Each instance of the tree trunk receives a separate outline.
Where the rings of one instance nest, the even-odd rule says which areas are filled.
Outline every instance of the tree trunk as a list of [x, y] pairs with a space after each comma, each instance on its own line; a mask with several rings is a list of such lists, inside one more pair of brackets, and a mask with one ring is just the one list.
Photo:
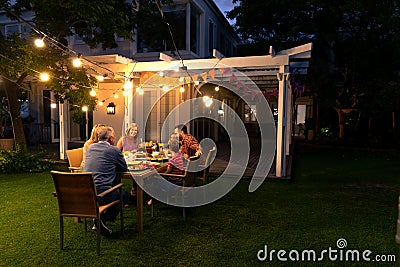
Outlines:
[[339, 140], [343, 140], [345, 137], [345, 113], [340, 109], [336, 109], [338, 115], [339, 123], [339, 133], [338, 138]]
[[28, 74], [24, 73], [18, 79], [15, 83], [8, 80], [4, 79], [5, 85], [6, 96], [8, 100], [9, 107], [12, 124], [14, 136], [15, 143], [20, 146], [23, 151], [27, 151], [27, 146], [22, 122], [20, 112], [20, 108], [17, 96], [17, 90], [19, 89], [19, 85], [23, 82], [27, 75]]

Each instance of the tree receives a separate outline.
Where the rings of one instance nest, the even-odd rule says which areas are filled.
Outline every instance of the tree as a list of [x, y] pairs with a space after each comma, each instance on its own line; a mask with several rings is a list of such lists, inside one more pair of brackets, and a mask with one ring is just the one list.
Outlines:
[[[137, 22], [141, 20], [139, 15], [141, 1], [130, 2], [122, 0], [74, 1], [18, 0], [14, 1], [0, 0], [0, 8], [6, 11], [8, 16], [12, 19], [21, 21], [21, 13], [29, 11], [33, 11], [33, 18], [31, 23], [25, 22], [25, 30], [24, 35], [0, 36], [0, 74], [3, 78], [4, 86], [10, 106], [10, 112], [13, 124], [15, 142], [26, 150], [26, 141], [24, 135], [17, 96], [17, 90], [29, 90], [26, 81], [26, 77], [38, 77], [37, 71], [47, 71], [54, 78], [47, 84], [47, 88], [55, 92], [57, 98], [61, 100], [68, 100], [71, 104], [80, 106], [84, 104], [89, 105], [92, 110], [95, 106], [95, 99], [89, 96], [89, 88], [95, 84], [94, 77], [88, 76], [85, 68], [72, 68], [70, 60], [70, 56], [77, 56], [77, 53], [68, 49], [68, 45], [66, 37], [77, 34], [83, 37], [84, 42], [92, 48], [101, 45], [103, 49], [117, 47], [116, 36], [121, 36], [128, 40], [132, 40]], [[34, 37], [45, 38], [50, 44], [44, 49], [37, 49], [32, 46]], [[143, 5], [144, 9], [157, 10], [156, 3]], [[144, 10], [142, 14], [148, 14]]]
[[[324, 1], [320, 0], [308, 1], [262, 1], [234, 0], [235, 8], [228, 13], [228, 17], [236, 20], [235, 26], [241, 36], [246, 39], [250, 47], [255, 47], [261, 43], [266, 49], [270, 44], [279, 50], [307, 42], [313, 42], [314, 46], [310, 72], [307, 87], [320, 105], [338, 110], [340, 116], [344, 114], [343, 109], [355, 109], [359, 114], [358, 118], [371, 117], [386, 110], [395, 111], [399, 109], [394, 105], [400, 101], [397, 92], [399, 88], [400, 52], [400, 5], [398, 0], [386, 1], [342, 1]], [[345, 117], [339, 117], [341, 129], [344, 129]], [[338, 135], [344, 138], [344, 131]], [[392, 100], [385, 103], [381, 100]]]

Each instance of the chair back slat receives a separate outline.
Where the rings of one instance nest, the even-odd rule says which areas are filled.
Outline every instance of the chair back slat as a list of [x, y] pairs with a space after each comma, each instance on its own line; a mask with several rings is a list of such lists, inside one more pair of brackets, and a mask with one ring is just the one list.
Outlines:
[[83, 147], [75, 149], [67, 150], [66, 149], [66, 153], [68, 158], [69, 163], [69, 167], [80, 167], [83, 159]]
[[198, 159], [201, 157], [197, 156], [193, 156], [188, 160], [187, 165], [184, 181], [184, 186], [194, 186], [197, 174], [197, 172], [200, 160]]
[[59, 206], [59, 211], [61, 216], [96, 217], [98, 216], [97, 194], [92, 173], [85, 172], [79, 173], [70, 173], [51, 171], [57, 195]]

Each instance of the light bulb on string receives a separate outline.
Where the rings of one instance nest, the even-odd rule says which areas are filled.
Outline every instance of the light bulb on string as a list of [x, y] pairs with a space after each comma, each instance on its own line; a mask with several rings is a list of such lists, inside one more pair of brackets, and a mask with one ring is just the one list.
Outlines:
[[95, 97], [96, 96], [96, 92], [92, 86], [92, 88], [90, 92], [90, 96]]
[[45, 46], [44, 39], [45, 38], [39, 38], [35, 39], [34, 43], [36, 47], [41, 48]]
[[40, 73], [40, 80], [44, 82], [45, 82], [49, 81], [50, 77], [48, 73], [44, 72], [45, 73]]
[[104, 80], [104, 76], [103, 75], [99, 75], [96, 77], [99, 82], [103, 82]]
[[217, 87], [216, 85], [215, 90], [217, 93], [220, 89], [220, 87], [218, 86]]
[[199, 85], [200, 82], [197, 80], [195, 82], [196, 87], [198, 85]]
[[50, 104], [51, 109], [55, 109], [57, 106], [57, 104], [53, 102]]
[[184, 86], [181, 86], [180, 88], [180, 92], [183, 93], [185, 90]]
[[83, 112], [87, 112], [88, 110], [88, 106], [84, 105], [83, 107], [82, 105], [82, 110]]
[[100, 106], [103, 106], [104, 105], [104, 101], [101, 101], [97, 103], [99, 107]]
[[143, 95], [144, 94], [144, 90], [140, 87], [138, 87], [137, 86], [136, 91], [139, 95]]
[[115, 93], [113, 94], [115, 99], [118, 99], [119, 97], [118, 93]]
[[78, 54], [78, 57], [74, 58], [72, 62], [74, 67], [81, 67], [82, 63], [81, 58], [81, 54]]
[[125, 90], [129, 90], [133, 89], [133, 83], [130, 79], [126, 79], [125, 84], [124, 82], [123, 89]]

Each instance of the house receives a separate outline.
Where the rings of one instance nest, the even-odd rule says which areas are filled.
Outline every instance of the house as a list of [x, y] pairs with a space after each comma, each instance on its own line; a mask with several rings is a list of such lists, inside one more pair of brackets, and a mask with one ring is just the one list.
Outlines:
[[[176, 22], [173, 26], [177, 28], [177, 46], [180, 56], [185, 59], [212, 57], [213, 48], [229, 56], [235, 55], [240, 40], [216, 5], [213, 0], [175, 0], [171, 6], [166, 6], [163, 11], [166, 17]], [[69, 47], [74, 51], [82, 54], [84, 58], [91, 58], [96, 55], [99, 64], [109, 63], [114, 64], [126, 64], [130, 62], [149, 61], [158, 61], [160, 52], [172, 57], [175, 52], [166, 49], [165, 42], [171, 37], [167, 36], [162, 40], [158, 40], [160, 45], [151, 47], [146, 44], [139, 29], [135, 33], [134, 40], [127, 40], [117, 37], [118, 48], [104, 50], [100, 47], [92, 49], [83, 43], [82, 36], [75, 35], [68, 38]], [[31, 135], [29, 139], [35, 142], [59, 142], [60, 131], [56, 128], [59, 123], [59, 106], [52, 107], [51, 103], [55, 103], [53, 94], [40, 82], [34, 80], [31, 84], [31, 91], [26, 100], [29, 104], [29, 114], [35, 118], [35, 123], [31, 125]], [[71, 141], [84, 141], [87, 137], [87, 128], [91, 129], [93, 124], [92, 115], [90, 111], [88, 115], [89, 123], [87, 127], [75, 124], [70, 117], [68, 108], [64, 107], [66, 112], [65, 123], [68, 127], [65, 138]], [[5, 35], [17, 32], [23, 35], [30, 32], [29, 26], [18, 21], [12, 21], [7, 18], [4, 12], [0, 11], [0, 17], [1, 33]], [[111, 92], [116, 91], [114, 87], [121, 84], [120, 76], [114, 80], [107, 80], [99, 90], [104, 92], [104, 95], [109, 95], [107, 91]], [[31, 21], [34, 14], [26, 11], [23, 15], [24, 20]], [[117, 107], [117, 113], [122, 106], [123, 98], [113, 100]], [[121, 135], [121, 127], [116, 128], [117, 135]], [[106, 75], [111, 73], [104, 72], [101, 68], [97, 71]]]
[[[42, 123], [47, 118], [50, 122], [49, 129], [52, 142], [60, 141], [60, 158], [64, 157], [69, 141], [85, 141], [93, 124], [102, 123], [113, 126], [117, 137], [122, 135], [125, 127], [132, 122], [138, 123], [141, 138], [165, 143], [177, 123], [188, 123], [190, 131], [201, 140], [208, 138], [217, 142], [233, 136], [240, 146], [247, 137], [259, 138], [261, 142], [261, 159], [255, 174], [262, 178], [269, 171], [273, 161], [276, 163], [274, 172], [277, 177], [285, 177], [287, 173], [287, 162], [290, 155], [293, 115], [293, 90], [290, 80], [294, 73], [299, 74], [306, 73], [312, 45], [308, 44], [275, 53], [271, 47], [270, 55], [247, 57], [235, 57], [236, 48], [240, 41], [213, 1], [209, 0], [197, 1], [188, 1], [175, 1], [172, 9], [164, 10], [171, 17], [181, 18], [179, 38], [176, 40], [178, 51], [165, 50], [165, 43], [161, 39], [159, 45], [146, 46], [146, 42], [141, 39], [140, 28], [133, 41], [119, 40], [121, 45], [118, 50], [88, 49], [76, 35], [69, 40], [72, 49], [82, 54], [86, 65], [90, 67], [93, 75], [99, 75], [104, 78], [94, 90], [99, 104], [95, 110], [86, 112], [88, 123], [82, 127], [71, 122], [67, 103], [56, 105], [56, 109], [51, 109], [51, 102], [54, 98], [51, 91], [47, 91], [41, 83], [32, 83], [32, 92], [37, 92], [30, 100], [30, 108], [37, 109], [38, 118]], [[61, 129], [56, 125], [64, 125]]]

